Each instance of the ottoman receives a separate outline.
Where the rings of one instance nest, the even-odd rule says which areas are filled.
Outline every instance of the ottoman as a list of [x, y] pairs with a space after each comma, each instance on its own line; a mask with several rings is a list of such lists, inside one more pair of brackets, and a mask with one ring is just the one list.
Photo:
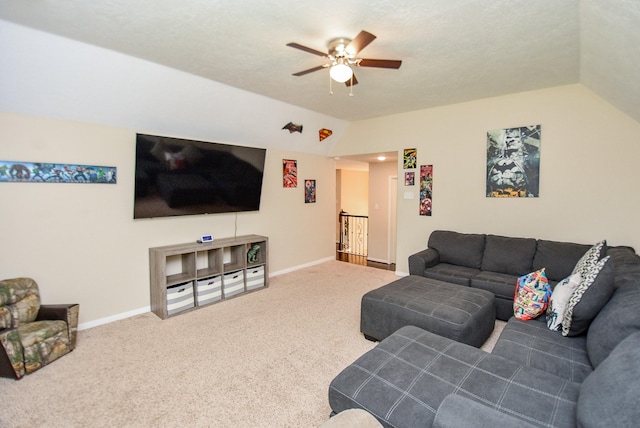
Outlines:
[[496, 310], [493, 292], [472, 288], [420, 276], [410, 275], [364, 294], [361, 303], [361, 331], [367, 339], [381, 341], [403, 326], [412, 325], [450, 339], [477, 347], [481, 346], [491, 334], [494, 328]]

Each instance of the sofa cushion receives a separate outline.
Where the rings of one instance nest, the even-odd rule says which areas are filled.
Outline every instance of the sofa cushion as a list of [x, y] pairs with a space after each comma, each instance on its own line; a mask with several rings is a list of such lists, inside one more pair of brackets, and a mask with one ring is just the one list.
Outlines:
[[425, 269], [423, 272], [423, 276], [429, 278], [448, 282], [469, 287], [472, 278], [481, 272], [479, 269], [456, 265], [445, 263], [440, 263], [433, 267]]
[[589, 250], [590, 246], [581, 244], [543, 240], [538, 240], [535, 254], [533, 262], [533, 269], [538, 270], [544, 267], [549, 281], [560, 281], [569, 276], [580, 258]]
[[598, 262], [589, 269], [580, 269], [581, 281], [574, 291], [568, 302], [563, 316], [562, 329], [563, 336], [573, 336], [584, 334], [588, 329], [591, 322], [605, 305], [610, 298], [614, 290], [614, 267], [609, 255]]
[[634, 333], [619, 344], [611, 353], [581, 385], [577, 406], [577, 417], [578, 425], [582, 427], [626, 427], [637, 426], [640, 419], [640, 406], [638, 406], [638, 398], [640, 394], [640, 333]]
[[437, 230], [431, 233], [428, 242], [428, 247], [436, 249], [439, 253], [440, 257], [440, 262], [479, 269], [482, 263], [483, 251], [485, 244], [485, 235], [479, 234], [466, 234], [450, 231]]
[[471, 287], [490, 291], [498, 297], [507, 299], [513, 302], [514, 295], [518, 276], [509, 274], [485, 271], [481, 271], [471, 279]]
[[638, 310], [638, 302], [640, 302], [640, 279], [635, 283], [628, 282], [615, 290], [613, 295], [609, 301], [601, 310], [592, 322], [587, 333], [587, 346], [588, 356], [593, 366], [597, 367], [611, 352], [618, 344], [628, 336], [636, 332], [640, 332], [640, 310]]
[[582, 382], [593, 370], [586, 351], [586, 336], [570, 337], [565, 337], [557, 332], [549, 330], [540, 318], [532, 321], [521, 321], [511, 317], [504, 328], [497, 341], [492, 353], [504, 357], [522, 364], [536, 368], [574, 382]]
[[532, 271], [533, 261], [536, 249], [537, 241], [531, 238], [517, 238], [491, 235], [487, 235], [486, 242], [481, 267], [482, 271], [489, 271], [510, 274], [519, 276]]
[[532, 428], [537, 426], [529, 423], [510, 414], [463, 396], [455, 394], [448, 395], [438, 408], [432, 428], [458, 428], [468, 426], [472, 420], [475, 427], [507, 427]]
[[581, 281], [581, 275], [577, 273], [572, 275], [571, 275], [560, 282], [554, 288], [549, 305], [546, 312], [546, 318], [547, 326], [550, 330], [557, 331], [562, 331], [562, 321], [564, 317], [564, 311], [572, 294]]
[[428, 427], [432, 425], [437, 410], [446, 397], [453, 393], [466, 397], [538, 426], [575, 426], [575, 406], [580, 385], [561, 378], [412, 326], [407, 326], [398, 330], [346, 368], [331, 383], [329, 389], [329, 403], [333, 411], [337, 413], [348, 408], [364, 408], [378, 418], [384, 425], [399, 428]]

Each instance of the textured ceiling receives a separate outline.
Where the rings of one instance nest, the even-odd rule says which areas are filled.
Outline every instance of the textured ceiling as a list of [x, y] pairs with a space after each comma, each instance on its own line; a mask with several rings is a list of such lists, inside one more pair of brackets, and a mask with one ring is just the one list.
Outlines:
[[[76, 0], [54, 1], [38, 0], [20, 1], [0, 0], [0, 18], [13, 22], [141, 58], [308, 109], [352, 121], [541, 88], [581, 82], [636, 120], [640, 120], [640, 0], [326, 0], [319, 2], [292, 0], [265, 1], [209, 0]], [[358, 82], [351, 97], [344, 84], [335, 84], [331, 96], [327, 69], [296, 78], [292, 73], [323, 64], [323, 58], [285, 46], [292, 41], [323, 52], [329, 40], [338, 37], [353, 37], [362, 29], [379, 37], [358, 55], [367, 58], [400, 59], [404, 62], [399, 70], [356, 68]]]

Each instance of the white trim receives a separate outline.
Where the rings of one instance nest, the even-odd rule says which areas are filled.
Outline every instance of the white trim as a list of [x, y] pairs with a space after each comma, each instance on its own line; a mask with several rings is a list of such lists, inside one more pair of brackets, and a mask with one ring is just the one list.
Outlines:
[[[138, 315], [151, 312], [150, 306], [145, 307], [126, 312], [84, 323], [78, 325], [78, 330], [80, 331], [92, 328]], [[273, 277], [323, 263], [329, 261], [335, 260], [335, 257], [328, 257], [316, 261], [293, 267], [269, 274], [269, 277]]]
[[301, 265], [296, 266], [279, 271], [275, 272], [269, 274], [269, 277], [272, 277], [292, 272], [301, 269], [308, 267], [309, 267], [330, 261], [335, 260], [335, 256], [333, 257], [329, 257], [312, 262]]
[[78, 330], [84, 330], [88, 329], [120, 320], [128, 318], [145, 313], [150, 312], [151, 310], [150, 306], [145, 307], [134, 310], [128, 312], [122, 313], [92, 321], [84, 323], [78, 325]]

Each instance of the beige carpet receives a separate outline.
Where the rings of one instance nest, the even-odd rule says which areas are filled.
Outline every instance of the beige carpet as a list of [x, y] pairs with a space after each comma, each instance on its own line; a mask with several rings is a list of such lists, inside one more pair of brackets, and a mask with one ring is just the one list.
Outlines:
[[79, 332], [77, 350], [50, 365], [20, 380], [0, 379], [0, 427], [317, 427], [328, 418], [330, 411], [327, 400], [328, 384], [338, 372], [374, 345], [359, 334], [360, 298], [364, 293], [398, 278], [392, 272], [334, 261], [271, 278], [267, 288], [163, 321], [150, 313]]

